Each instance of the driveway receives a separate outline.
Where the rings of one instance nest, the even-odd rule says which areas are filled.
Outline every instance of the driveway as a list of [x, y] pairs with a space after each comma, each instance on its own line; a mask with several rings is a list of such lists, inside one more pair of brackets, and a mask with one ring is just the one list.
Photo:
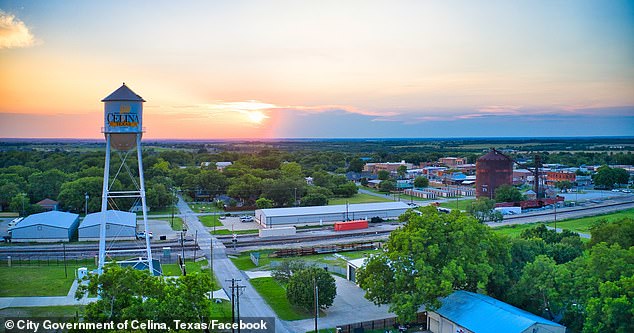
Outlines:
[[[318, 320], [318, 329], [333, 328], [339, 325], [351, 324], [358, 322], [375, 320], [393, 317], [396, 316], [389, 312], [387, 305], [378, 306], [364, 298], [365, 292], [355, 284], [343, 278], [333, 275], [337, 288], [337, 294], [332, 306], [325, 311], [326, 315]], [[314, 329], [314, 319], [307, 319], [303, 320], [287, 322], [294, 332], [306, 332]]]

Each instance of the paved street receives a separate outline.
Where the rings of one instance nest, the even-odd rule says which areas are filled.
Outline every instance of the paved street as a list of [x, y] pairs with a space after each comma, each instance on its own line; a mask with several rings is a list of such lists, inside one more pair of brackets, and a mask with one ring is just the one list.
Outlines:
[[[213, 268], [216, 276], [227, 294], [231, 295], [231, 281], [226, 281], [234, 278], [241, 279], [240, 284], [246, 286], [244, 293], [240, 298], [240, 312], [242, 317], [276, 317], [274, 312], [249, 283], [248, 278], [241, 271], [236, 268], [226, 255], [225, 246], [220, 242], [212, 237], [183, 199], [179, 195], [179, 201], [177, 206], [181, 213], [181, 215], [188, 227], [188, 234], [192, 235], [198, 230], [198, 241], [201, 248], [209, 259], [211, 256], [211, 245], [213, 242]], [[276, 318], [276, 332], [294, 332], [296, 331], [288, 328], [287, 323]]]

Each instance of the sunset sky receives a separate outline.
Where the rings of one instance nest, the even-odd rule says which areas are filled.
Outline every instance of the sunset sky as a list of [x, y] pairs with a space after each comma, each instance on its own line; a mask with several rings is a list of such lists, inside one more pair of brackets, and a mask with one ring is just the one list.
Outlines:
[[124, 83], [147, 101], [144, 106], [145, 138], [188, 139], [273, 138], [565, 136], [634, 135], [634, 1], [533, 0], [517, 1], [72, 1], [0, 1], [0, 138], [98, 138], [103, 124], [103, 98]]

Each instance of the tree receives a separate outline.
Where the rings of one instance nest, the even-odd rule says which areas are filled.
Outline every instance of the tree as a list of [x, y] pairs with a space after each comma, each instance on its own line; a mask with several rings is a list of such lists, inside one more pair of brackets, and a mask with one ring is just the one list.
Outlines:
[[213, 289], [213, 284], [208, 274], [196, 273], [174, 279], [164, 279], [160, 277], [151, 276], [147, 270], [136, 270], [129, 267], [124, 268], [116, 264], [104, 266], [104, 271], [102, 275], [91, 275], [87, 285], [81, 284], [77, 291], [75, 297], [79, 299], [90, 293], [94, 294], [99, 293], [99, 299], [86, 305], [85, 317], [86, 321], [97, 322], [110, 321], [121, 322], [125, 320], [154, 320], [158, 322], [168, 323], [176, 319], [186, 322], [203, 322], [210, 317], [211, 301], [205, 294]]
[[609, 189], [613, 188], [615, 184], [627, 184], [629, 179], [629, 175], [626, 170], [619, 168], [612, 168], [606, 165], [602, 165], [602, 166], [598, 168], [596, 173], [592, 176], [595, 186]]
[[167, 189], [164, 184], [158, 183], [149, 184], [147, 189], [146, 194], [147, 205], [153, 209], [158, 210], [167, 207], [171, 205], [173, 200], [172, 195]]
[[271, 208], [274, 206], [274, 202], [264, 197], [262, 197], [256, 200], [256, 206], [258, 209], [262, 209]]
[[609, 222], [604, 219], [599, 220], [597, 223], [590, 228], [591, 236], [591, 241], [587, 244], [591, 247], [599, 243], [604, 242], [610, 245], [613, 244], [618, 244], [624, 248], [628, 248], [634, 245], [634, 218], [629, 217], [625, 217], [617, 221]]
[[310, 193], [305, 196], [301, 198], [301, 205], [304, 206], [324, 206], [328, 204], [328, 199], [325, 195], [318, 193]]
[[[64, 183], [61, 187], [59, 196], [57, 198], [60, 203], [60, 205], [63, 209], [79, 213], [84, 211], [85, 203], [85, 193], [88, 193], [89, 197], [88, 206], [88, 211], [91, 212], [99, 211], [101, 208], [101, 199], [103, 182], [103, 178], [99, 177], [85, 177], [69, 182]], [[116, 190], [122, 188], [117, 179], [112, 188]]]
[[396, 182], [389, 180], [383, 180], [379, 185], [379, 191], [384, 192], [388, 192], [392, 191], [396, 189]]
[[495, 200], [498, 202], [515, 202], [523, 200], [523, 196], [519, 190], [513, 186], [505, 184], [500, 186], [495, 189]]
[[318, 289], [318, 301], [320, 309], [326, 309], [332, 305], [336, 294], [336, 286], [334, 278], [328, 272], [320, 268], [311, 267], [295, 272], [290, 278], [287, 287], [287, 298], [290, 303], [308, 310], [313, 309], [315, 305], [314, 288], [316, 283]]
[[400, 179], [403, 179], [407, 173], [407, 166], [403, 165], [402, 165], [397, 168], [397, 173]]
[[280, 262], [280, 264], [272, 269], [272, 273], [271, 274], [273, 278], [279, 282], [284, 284], [288, 283], [292, 275], [299, 271], [306, 269], [306, 262], [299, 260], [285, 260]]
[[390, 173], [388, 171], [384, 170], [380, 170], [377, 172], [377, 176], [379, 180], [385, 180], [389, 179], [390, 175]]
[[583, 333], [616, 332], [634, 332], [634, 276], [629, 277], [623, 276], [617, 281], [607, 281], [599, 285], [599, 296], [588, 299], [587, 308], [587, 314], [584, 324]]
[[429, 310], [437, 309], [440, 305], [439, 298], [446, 296], [456, 290], [476, 291], [478, 287], [486, 285], [493, 270], [490, 259], [499, 256], [495, 251], [500, 249], [492, 245], [499, 239], [494, 237], [489, 227], [481, 224], [471, 216], [455, 211], [449, 214], [441, 214], [433, 207], [425, 207], [420, 216], [410, 216], [409, 220], [403, 227], [392, 232], [387, 242], [385, 252], [370, 258], [365, 266], [357, 270], [357, 280], [362, 288], [366, 290], [366, 298], [377, 304], [390, 303], [390, 311], [394, 312], [403, 320], [412, 320], [422, 304]]
[[569, 189], [573, 187], [573, 184], [569, 181], [557, 181], [554, 186], [562, 191]]
[[333, 189], [334, 196], [335, 195], [343, 197], [351, 197], [356, 194], [357, 194], [358, 190], [357, 186], [353, 182], [349, 181], [345, 183], [337, 186]]
[[414, 187], [419, 188], [424, 188], [429, 186], [429, 181], [426, 177], [422, 176], [419, 176], [415, 178], [414, 183]]
[[[53, 169], [42, 172], [34, 173], [28, 177], [29, 191], [30, 195], [36, 202], [46, 198], [56, 198], [59, 194], [62, 184], [66, 182], [69, 178], [67, 174], [57, 169]], [[100, 171], [103, 175], [103, 170]]]
[[478, 221], [482, 223], [491, 220], [493, 217], [493, 209], [495, 206], [495, 200], [490, 199], [482, 197], [472, 202], [471, 207], [468, 207], [468, 212], [475, 217]]
[[282, 164], [280, 168], [282, 177], [285, 178], [293, 180], [303, 180], [304, 176], [301, 165], [295, 162], [287, 162]]
[[355, 158], [350, 161], [349, 165], [347, 170], [353, 172], [362, 172], [363, 168], [365, 164], [360, 158]]

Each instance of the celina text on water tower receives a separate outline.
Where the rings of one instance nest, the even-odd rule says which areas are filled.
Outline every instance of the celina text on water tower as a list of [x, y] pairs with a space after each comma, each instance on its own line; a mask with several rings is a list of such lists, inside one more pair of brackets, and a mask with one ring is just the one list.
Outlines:
[[105, 103], [104, 123], [103, 134], [113, 134], [111, 137], [111, 144], [113, 148], [120, 150], [128, 150], [136, 146], [137, 134], [142, 134], [143, 130], [142, 123], [143, 103], [145, 100], [140, 96], [135, 93], [123, 83], [123, 85], [101, 101]]

